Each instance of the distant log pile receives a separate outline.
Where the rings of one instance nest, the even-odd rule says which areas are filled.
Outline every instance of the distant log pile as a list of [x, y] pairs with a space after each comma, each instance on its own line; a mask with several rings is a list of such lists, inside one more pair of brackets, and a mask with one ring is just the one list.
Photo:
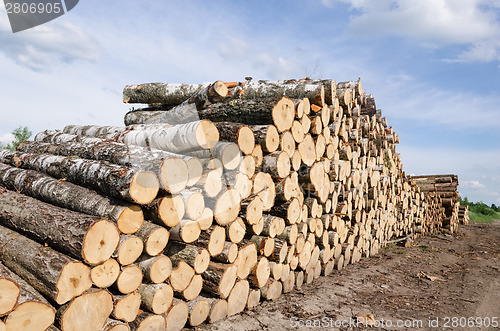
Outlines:
[[125, 127], [69, 125], [61, 131], [45, 131], [20, 144], [17, 151], [0, 150], [0, 314], [7, 329], [45, 330], [52, 325], [63, 330], [174, 330], [216, 321], [255, 307], [262, 300], [273, 300], [315, 279], [375, 254], [390, 240], [415, 234], [437, 231], [444, 227], [454, 232], [458, 219], [457, 176], [407, 177], [403, 171], [400, 155], [395, 151], [399, 138], [376, 107], [374, 97], [366, 94], [360, 81], [305, 80], [258, 81], [200, 84], [169, 84], [157, 83], [125, 86], [123, 102], [148, 104], [148, 107], [125, 114]]
[[419, 189], [427, 197], [427, 201], [430, 207], [429, 212], [434, 214], [433, 217], [427, 219], [427, 222], [422, 230], [423, 233], [437, 229], [443, 228], [453, 233], [457, 230], [459, 222], [459, 195], [457, 190], [458, 186], [458, 175], [427, 175], [425, 176], [411, 176], [411, 180], [416, 184]]

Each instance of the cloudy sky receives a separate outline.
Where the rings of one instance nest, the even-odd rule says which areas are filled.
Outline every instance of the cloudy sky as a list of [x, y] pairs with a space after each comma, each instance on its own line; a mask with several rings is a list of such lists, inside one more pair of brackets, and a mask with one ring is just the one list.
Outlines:
[[496, 0], [356, 0], [220, 1], [84, 0], [64, 16], [36, 28], [13, 34], [4, 7], [0, 4], [0, 142], [8, 143], [11, 130], [21, 125], [29, 127], [33, 132], [64, 127], [68, 124], [122, 125], [123, 114], [130, 108], [121, 101], [121, 91], [125, 84], [149, 82], [197, 83], [218, 80], [235, 81], [251, 75], [255, 79], [329, 78], [341, 81], [361, 79], [366, 92], [374, 94], [378, 106], [400, 136], [399, 148], [406, 172], [410, 174], [433, 174], [454, 173], [459, 175], [461, 195], [475, 201], [500, 204], [500, 3]]

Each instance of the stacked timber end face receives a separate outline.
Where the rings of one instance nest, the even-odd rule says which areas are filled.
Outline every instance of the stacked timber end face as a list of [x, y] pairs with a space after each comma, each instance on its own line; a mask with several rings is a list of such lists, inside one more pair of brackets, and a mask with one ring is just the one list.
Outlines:
[[68, 125], [62, 130], [39, 132], [33, 140], [21, 143], [16, 151], [0, 150], [0, 329], [11, 330], [173, 330], [214, 322], [254, 307], [264, 300], [273, 300], [315, 279], [375, 254], [390, 240], [443, 229], [455, 231], [459, 213], [456, 194], [457, 176], [406, 177], [396, 148], [399, 138], [375, 104], [374, 96], [365, 94], [360, 81], [341, 82], [305, 79], [301, 80], [190, 84], [155, 83], [125, 86], [123, 102], [147, 104], [146, 108], [134, 110], [125, 115], [125, 127]]

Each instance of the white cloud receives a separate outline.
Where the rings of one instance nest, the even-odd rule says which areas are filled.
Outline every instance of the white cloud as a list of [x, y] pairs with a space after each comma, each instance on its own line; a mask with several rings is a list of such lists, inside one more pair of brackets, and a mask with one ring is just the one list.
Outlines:
[[463, 187], [468, 188], [475, 190], [485, 190], [486, 188], [486, 186], [478, 181], [476, 180], [471, 180], [469, 181], [463, 181], [461, 184]]
[[325, 6], [329, 8], [333, 8], [334, 6], [334, 0], [321, 0], [321, 3]]
[[362, 36], [393, 35], [412, 38], [427, 46], [436, 47], [453, 44], [469, 46], [470, 49], [459, 55], [456, 60], [465, 61], [491, 61], [500, 59], [500, 25], [497, 15], [498, 4], [490, 0], [421, 0], [417, 1], [399, 0], [340, 0], [350, 4], [354, 12], [350, 19], [349, 32]]
[[5, 144], [9, 143], [15, 139], [14, 135], [10, 133], [5, 133], [0, 136], [0, 142], [1, 144]]
[[23, 66], [35, 71], [47, 71], [58, 65], [62, 62], [69, 63], [79, 59], [89, 61], [93, 61], [97, 60], [100, 51], [100, 47], [98, 43], [94, 38], [87, 34], [79, 27], [73, 24], [66, 22], [59, 23], [53, 22], [42, 25], [31, 29], [16, 33], [12, 33], [8, 21], [5, 8], [0, 8], [0, 44], [2, 45], [0, 51], [19, 65]]

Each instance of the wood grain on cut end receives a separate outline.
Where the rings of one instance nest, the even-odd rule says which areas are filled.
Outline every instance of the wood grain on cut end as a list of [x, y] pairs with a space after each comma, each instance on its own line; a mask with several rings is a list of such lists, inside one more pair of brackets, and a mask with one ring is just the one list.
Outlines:
[[247, 301], [250, 288], [249, 282], [246, 280], [239, 280], [234, 286], [227, 300], [228, 302], [228, 316], [233, 316], [231, 315], [237, 314], [241, 312], [245, 309]]
[[189, 171], [187, 163], [183, 159], [179, 158], [168, 158], [163, 161], [161, 166], [159, 170], [159, 176], [160, 182], [163, 188], [167, 191], [174, 194], [180, 192], [185, 189], [189, 179]]
[[132, 205], [125, 208], [119, 216], [116, 221], [118, 228], [122, 233], [127, 234], [133, 234], [141, 227], [144, 220], [144, 216], [142, 210], [138, 205]]
[[94, 291], [90, 291], [74, 299], [66, 308], [62, 314], [61, 319], [61, 329], [70, 331], [93, 330], [100, 330], [104, 325], [113, 310], [113, 299], [110, 293], [105, 290], [96, 290]]
[[130, 195], [135, 202], [139, 204], [147, 204], [151, 202], [156, 196], [159, 190], [160, 185], [157, 176], [153, 173], [149, 171], [140, 171], [134, 175], [129, 188]]
[[158, 215], [165, 225], [172, 227], [176, 226], [180, 221], [183, 217], [185, 213], [185, 207], [184, 202], [181, 196], [175, 195], [167, 196], [160, 199], [158, 207]]
[[127, 322], [132, 322], [137, 317], [141, 303], [141, 294], [136, 291], [127, 295], [121, 296], [115, 296], [115, 304], [113, 313], [113, 317]]
[[189, 315], [189, 308], [186, 302], [174, 298], [174, 304], [171, 306], [166, 315], [166, 330], [171, 331], [180, 331], [186, 325]]
[[211, 149], [216, 145], [219, 140], [219, 134], [217, 129], [215, 125], [211, 121], [207, 120], [201, 120], [196, 128], [195, 135], [196, 140], [201, 148], [206, 149]]
[[42, 331], [46, 330], [54, 322], [55, 316], [55, 309], [45, 303], [32, 301], [27, 301], [18, 306], [9, 314], [5, 320], [5, 330], [11, 331], [26, 331], [24, 330]]
[[274, 124], [279, 132], [283, 132], [291, 128], [295, 115], [295, 106], [293, 101], [286, 97], [284, 97], [276, 103], [272, 110], [272, 116]]
[[90, 276], [93, 284], [100, 288], [106, 288], [112, 285], [117, 279], [120, 272], [120, 265], [116, 260], [111, 258], [107, 260], [101, 264], [96, 266], [91, 269]]
[[82, 263], [80, 262], [69, 262], [63, 267], [56, 283], [57, 295], [55, 299], [58, 304], [63, 304], [86, 291], [93, 285], [90, 278], [90, 268]]
[[13, 310], [16, 305], [21, 292], [20, 286], [13, 280], [6, 278], [2, 278], [0, 274], [0, 316], [3, 316], [7, 314], [12, 310]]
[[123, 267], [121, 272], [115, 284], [117, 288], [120, 293], [127, 294], [137, 290], [142, 281], [143, 277], [142, 272], [140, 268], [134, 265], [128, 265], [130, 266]]

